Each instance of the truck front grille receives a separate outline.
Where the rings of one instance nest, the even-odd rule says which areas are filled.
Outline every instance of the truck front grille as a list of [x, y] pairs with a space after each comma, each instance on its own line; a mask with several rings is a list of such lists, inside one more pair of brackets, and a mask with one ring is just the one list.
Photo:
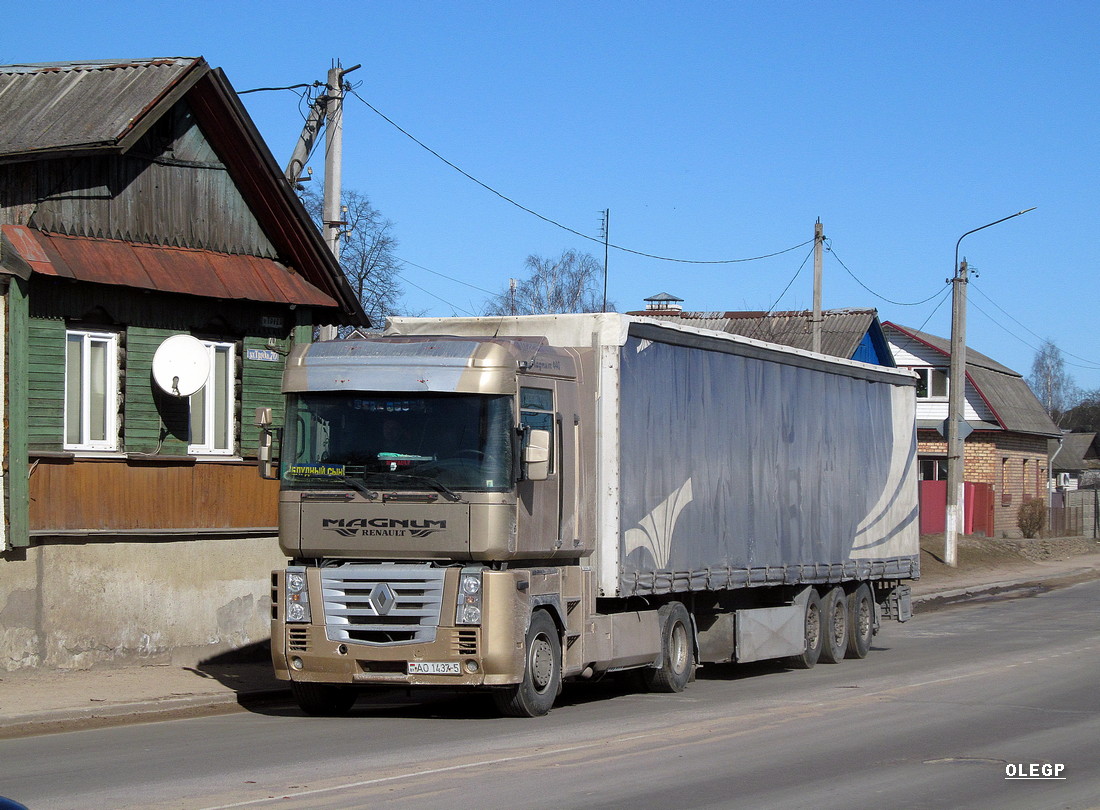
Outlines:
[[381, 566], [348, 565], [321, 570], [322, 596], [327, 636], [330, 640], [375, 645], [409, 644], [434, 641], [441, 613], [444, 570], [425, 565], [389, 565]]
[[287, 641], [288, 649], [292, 652], [309, 652], [309, 632], [307, 628], [303, 627], [292, 627], [288, 627]]
[[454, 641], [454, 656], [476, 656], [478, 653], [477, 636], [477, 631], [472, 629], [461, 629], [456, 631]]

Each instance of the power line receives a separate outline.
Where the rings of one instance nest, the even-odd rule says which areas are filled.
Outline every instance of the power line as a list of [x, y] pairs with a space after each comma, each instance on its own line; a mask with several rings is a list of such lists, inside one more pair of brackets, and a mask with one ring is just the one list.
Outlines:
[[788, 291], [800, 274], [805, 265], [813, 253], [812, 249], [806, 256], [801, 264], [783, 290], [767, 311], [767, 313], [772, 312]]
[[499, 295], [500, 291], [492, 291], [467, 282], [462, 280], [431, 269], [396, 256], [394, 258], [403, 263], [416, 268], [441, 277], [448, 280], [494, 296]]
[[[977, 286], [972, 284], [970, 288], [977, 292], [1003, 314], [1030, 334], [1043, 342], [1048, 339], [1036, 333], [1005, 310], [1000, 306], [989, 296]], [[1079, 356], [1060, 348], [1058, 349], [1064, 354], [1090, 364], [1097, 362]], [[1100, 366], [1094, 365], [1087, 366], [1075, 366], [1086, 368], [1100, 368]]]
[[[992, 322], [1018, 341], [1034, 351], [1038, 354], [1042, 350], [1033, 345], [1019, 336], [1015, 331], [1009, 329], [998, 320], [985, 311], [975, 302], [971, 299], [968, 303], [988, 318]], [[1100, 370], [1100, 365], [1091, 364], [1089, 365], [1084, 365], [1063, 360], [1066, 365], [1089, 370]], [[1023, 327], [1032, 334], [1031, 330]], [[1089, 364], [1093, 361], [1085, 361]], [[1046, 340], [1044, 337], [1039, 340]], [[1075, 357], [1077, 355], [1070, 355]]]
[[924, 321], [918, 329], [917, 331], [924, 331], [924, 328], [938, 310], [948, 298], [952, 290], [951, 287], [948, 287], [942, 291], [940, 299]]
[[324, 83], [316, 81], [311, 83], [298, 84], [282, 87], [263, 87], [240, 91], [236, 91], [238, 95], [241, 95], [258, 92], [270, 91], [293, 90], [303, 88], [310, 88], [320, 86]]
[[764, 312], [763, 317], [757, 320], [756, 324], [745, 337], [760, 340], [767, 340], [768, 336], [761, 337], [768, 320], [768, 316], [775, 307], [779, 306], [779, 304], [801, 273], [803, 268], [814, 253], [814, 249], [812, 247], [809, 253], [806, 253], [806, 257], [799, 266], [799, 269], [795, 271], [787, 285], [783, 287], [783, 291], [772, 303], [770, 307]]
[[874, 296], [888, 303], [899, 306], [917, 306], [928, 302], [942, 294], [942, 290], [938, 290], [934, 293], [926, 298], [915, 302], [902, 302], [893, 300], [881, 295], [870, 288], [859, 279], [845, 264], [836, 253], [832, 246], [831, 241], [827, 241], [826, 246], [829, 252], [855, 281], [868, 292]]
[[[378, 116], [430, 154], [471, 181], [503, 200], [525, 212], [545, 222], [581, 238], [604, 245], [604, 240], [581, 232], [525, 206], [475, 177], [458, 166], [424, 143], [376, 108], [353, 89], [349, 92]], [[734, 259], [714, 260], [696, 260], [667, 257], [628, 248], [617, 244], [609, 243], [608, 247], [631, 254], [662, 261], [690, 264], [729, 264], [755, 261], [774, 257], [797, 249], [813, 241], [812, 239], [782, 250], [758, 256]]]
[[436, 299], [450, 307], [454, 310], [460, 311], [468, 315], [475, 316], [475, 313], [453, 304], [453, 303], [410, 281], [406, 277], [397, 272], [398, 277], [404, 282], [426, 294]]

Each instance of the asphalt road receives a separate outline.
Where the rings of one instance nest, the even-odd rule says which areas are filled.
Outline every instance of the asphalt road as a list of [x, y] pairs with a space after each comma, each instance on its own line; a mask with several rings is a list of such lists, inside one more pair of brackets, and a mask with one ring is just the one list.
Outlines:
[[[378, 808], [811, 808], [1092, 808], [1100, 803], [1100, 582], [1090, 582], [1025, 598], [973, 602], [919, 615], [906, 625], [887, 624], [868, 659], [796, 672], [769, 665], [709, 667], [680, 695], [635, 694], [615, 682], [568, 688], [549, 717], [532, 720], [498, 718], [485, 699], [450, 695], [409, 702], [363, 702], [348, 719], [308, 719], [289, 706], [235, 714], [2, 741], [0, 745], [0, 792], [36, 810], [55, 808]], [[1053, 778], [1006, 779], [1031, 774]]]

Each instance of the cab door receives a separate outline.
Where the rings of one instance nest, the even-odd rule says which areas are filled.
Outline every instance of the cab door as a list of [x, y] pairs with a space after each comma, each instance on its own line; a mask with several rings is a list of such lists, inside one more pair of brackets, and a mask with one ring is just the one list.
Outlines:
[[517, 528], [516, 551], [522, 555], [551, 555], [561, 548], [562, 504], [561, 449], [562, 419], [557, 407], [557, 381], [549, 379], [523, 379], [519, 391], [519, 424], [527, 430], [547, 430], [550, 435], [549, 475], [543, 480], [521, 480], [516, 487], [519, 502]]

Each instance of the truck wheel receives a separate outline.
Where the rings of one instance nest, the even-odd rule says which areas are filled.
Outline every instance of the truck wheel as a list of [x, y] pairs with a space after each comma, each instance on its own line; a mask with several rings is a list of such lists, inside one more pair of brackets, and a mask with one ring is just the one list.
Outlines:
[[689, 681], [694, 668], [694, 651], [690, 616], [685, 606], [679, 602], [672, 602], [661, 607], [658, 612], [661, 628], [661, 665], [656, 668], [649, 668], [642, 671], [643, 683], [648, 690], [654, 692], [673, 693], [682, 692]]
[[839, 586], [829, 591], [822, 600], [823, 640], [820, 661], [833, 664], [841, 662], [845, 657], [848, 641], [848, 609], [847, 596], [843, 588]]
[[494, 692], [494, 699], [499, 711], [505, 715], [517, 717], [533, 717], [547, 714], [552, 707], [561, 688], [561, 665], [562, 653], [560, 639], [555, 623], [546, 611], [536, 610], [532, 615], [530, 625], [526, 635], [526, 649], [525, 668], [522, 683]]
[[849, 630], [846, 654], [848, 658], [862, 659], [868, 655], [874, 634], [874, 606], [871, 591], [867, 583], [863, 583], [847, 597], [849, 620]]
[[789, 657], [786, 662], [789, 667], [796, 669], [810, 669], [817, 663], [821, 653], [824, 639], [821, 601], [815, 590], [810, 589], [805, 608], [805, 618], [804, 622], [806, 647], [802, 654]]
[[312, 716], [342, 716], [348, 713], [359, 696], [354, 689], [334, 685], [291, 681], [291, 689], [294, 699], [302, 711]]

